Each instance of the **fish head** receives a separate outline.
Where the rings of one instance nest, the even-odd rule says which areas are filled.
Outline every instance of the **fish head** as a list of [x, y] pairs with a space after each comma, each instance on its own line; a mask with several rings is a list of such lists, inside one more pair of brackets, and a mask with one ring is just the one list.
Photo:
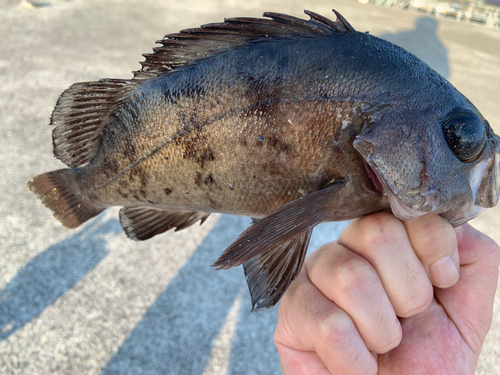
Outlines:
[[403, 110], [391, 112], [387, 110], [375, 121], [357, 136], [353, 143], [354, 147], [363, 157], [368, 175], [381, 192], [388, 196], [393, 214], [404, 221], [430, 213], [439, 214], [454, 226], [458, 226], [477, 216], [487, 208], [495, 206], [498, 202], [500, 190], [500, 139], [493, 131], [489, 124], [471, 103], [465, 100], [462, 105], [445, 111]]

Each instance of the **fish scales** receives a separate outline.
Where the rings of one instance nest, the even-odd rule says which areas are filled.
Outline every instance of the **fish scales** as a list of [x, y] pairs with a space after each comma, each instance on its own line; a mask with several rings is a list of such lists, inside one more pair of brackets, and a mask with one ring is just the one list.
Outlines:
[[174, 228], [178, 231], [206, 218], [213, 212], [250, 216], [255, 222], [213, 264], [223, 269], [243, 264], [254, 311], [275, 305], [300, 270], [314, 226], [321, 222], [351, 219], [373, 212], [389, 209], [403, 221], [429, 213], [439, 214], [457, 226], [497, 203], [500, 187], [498, 138], [480, 112], [447, 81], [412, 54], [388, 42], [365, 33], [359, 33], [336, 11], [336, 22], [309, 11], [310, 21], [275, 13], [263, 14], [271, 19], [236, 18], [166, 36], [131, 80], [105, 80], [75, 84], [62, 94], [52, 115], [54, 154], [71, 168], [49, 172], [33, 178], [27, 185], [65, 226], [73, 229], [110, 206], [122, 206], [119, 219], [128, 237], [142, 241]]
[[[358, 129], [341, 129], [343, 119], [352, 119], [354, 110], [366, 92], [346, 98], [343, 78], [328, 70], [327, 65], [337, 55], [331, 51], [305, 62], [295, 51], [323, 50], [333, 42], [325, 37], [313, 44], [304, 38], [283, 45], [278, 42], [246, 46], [176, 71], [143, 84], [116, 115], [117, 120], [106, 127], [103, 138], [109, 142], [99, 155], [83, 170], [79, 180], [89, 182], [85, 190], [95, 198], [94, 205], [151, 205], [167, 209], [218, 212], [260, 217], [307, 193], [321, 189], [336, 178], [345, 175], [346, 162], [341, 158], [347, 151], [332, 146], [337, 138], [336, 145], [351, 144], [362, 125], [358, 121]], [[331, 76], [336, 85], [324, 85], [325, 75]], [[249, 65], [246, 61], [263, 60], [263, 64]], [[363, 160], [357, 152], [353, 157], [361, 165]]]

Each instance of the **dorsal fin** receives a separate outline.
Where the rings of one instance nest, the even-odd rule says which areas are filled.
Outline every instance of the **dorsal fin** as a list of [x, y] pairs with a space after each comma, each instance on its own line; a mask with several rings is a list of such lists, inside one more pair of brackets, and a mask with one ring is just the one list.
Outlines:
[[154, 53], [144, 55], [147, 59], [141, 63], [142, 69], [133, 73], [135, 79], [147, 79], [172, 70], [179, 66], [183, 66], [195, 60], [206, 57], [214, 53], [255, 40], [280, 37], [285, 38], [293, 36], [313, 37], [319, 35], [345, 33], [354, 31], [353, 27], [337, 12], [333, 10], [337, 17], [336, 22], [310, 11], [304, 12], [311, 17], [308, 21], [291, 16], [277, 13], [267, 12], [262, 15], [270, 19], [241, 17], [237, 18], [227, 18], [224, 22], [203, 25], [199, 28], [187, 29], [175, 34], [168, 34], [161, 40], [156, 42], [164, 46], [153, 48]]
[[51, 125], [57, 126], [53, 131], [53, 139], [54, 155], [70, 167], [77, 167], [90, 161], [96, 155], [103, 129], [107, 123], [112, 113], [121, 101], [125, 99], [140, 83], [140, 81], [112, 79], [103, 79], [99, 81], [76, 83], [62, 93], [58, 100], [51, 117]]

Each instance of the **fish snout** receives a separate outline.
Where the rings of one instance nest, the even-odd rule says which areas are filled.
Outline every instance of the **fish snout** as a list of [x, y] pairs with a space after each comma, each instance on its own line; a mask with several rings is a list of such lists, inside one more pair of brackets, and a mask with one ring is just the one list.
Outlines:
[[495, 206], [498, 202], [500, 195], [500, 139], [497, 135], [489, 139], [490, 145], [494, 147], [494, 153], [490, 158], [483, 161], [470, 170], [470, 184], [474, 197], [475, 205], [486, 208]]

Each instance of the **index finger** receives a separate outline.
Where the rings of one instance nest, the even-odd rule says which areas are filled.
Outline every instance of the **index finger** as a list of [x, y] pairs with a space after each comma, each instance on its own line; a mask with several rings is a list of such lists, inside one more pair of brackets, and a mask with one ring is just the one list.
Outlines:
[[430, 303], [433, 295], [432, 285], [422, 264], [413, 249], [405, 227], [401, 221], [389, 213], [376, 213], [352, 221], [340, 236], [338, 242], [369, 261], [376, 270], [397, 315], [401, 317], [409, 317], [425, 310]]

